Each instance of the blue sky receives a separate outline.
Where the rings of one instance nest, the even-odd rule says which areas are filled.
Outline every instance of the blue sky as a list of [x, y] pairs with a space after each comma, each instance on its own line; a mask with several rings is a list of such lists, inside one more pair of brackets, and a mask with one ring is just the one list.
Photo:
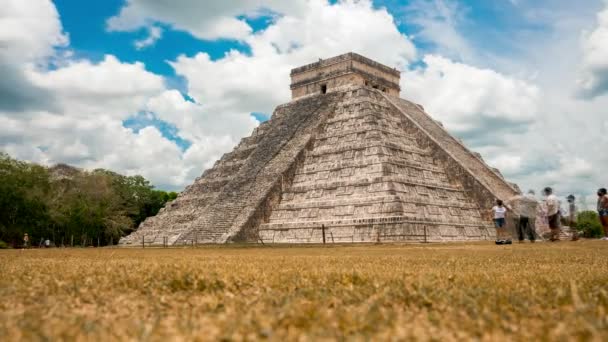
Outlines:
[[[164, 30], [163, 37], [153, 45], [143, 49], [135, 49], [132, 41], [145, 38], [148, 33], [144, 27], [132, 32], [123, 32], [109, 31], [107, 27], [107, 19], [116, 15], [125, 4], [125, 0], [113, 0], [85, 2], [76, 0], [53, 0], [59, 14], [64, 30], [69, 33], [70, 47], [76, 58], [84, 58], [98, 63], [108, 54], [114, 55], [124, 62], [143, 62], [147, 70], [164, 77], [168, 87], [176, 89], [188, 96], [184, 78], [177, 75], [168, 62], [174, 60], [180, 55], [192, 56], [201, 51], [208, 53], [213, 61], [221, 58], [229, 51], [234, 49], [249, 54], [249, 47], [236, 39], [201, 40], [184, 31], [174, 30], [167, 24], [157, 23]], [[462, 20], [463, 33], [473, 38], [474, 42], [483, 42], [493, 36], [507, 34], [515, 26], [526, 26], [531, 30], [538, 29], [543, 30], [542, 26], [535, 26], [519, 19], [510, 2], [465, 1], [454, 5], [466, 12], [467, 20]], [[175, 126], [156, 118], [154, 120], [144, 119], [145, 115], [138, 113], [124, 121], [124, 126], [138, 131], [142, 128], [151, 125], [157, 127], [164, 136], [178, 144], [183, 149], [187, 149], [191, 144], [177, 135]], [[402, 1], [376, 1], [373, 5], [379, 8], [384, 7], [396, 17], [403, 15], [412, 4]], [[242, 17], [253, 29], [254, 33], [265, 29], [273, 22], [273, 17], [266, 15], [255, 18]], [[415, 35], [418, 28], [416, 24], [405, 19], [397, 20], [399, 31], [407, 35]], [[416, 46], [421, 52], [432, 51], [435, 47], [432, 42], [419, 39]], [[258, 121], [268, 120], [269, 113], [251, 112]], [[510, 53], [508, 45], [499, 48], [496, 44], [485, 47], [490, 50], [501, 49], [501, 53]], [[479, 31], [480, 26], [487, 28]]]
[[[187, 32], [170, 29], [169, 25], [161, 24], [165, 30], [163, 37], [153, 46], [139, 50], [133, 47], [133, 40], [144, 38], [147, 34], [145, 27], [132, 32], [109, 32], [107, 28], [107, 19], [117, 14], [124, 5], [126, 0], [110, 0], [85, 2], [77, 0], [54, 0], [64, 29], [70, 36], [70, 47], [78, 56], [96, 61], [102, 60], [104, 55], [112, 54], [127, 62], [143, 61], [147, 69], [170, 78], [175, 76], [174, 71], [167, 62], [176, 59], [180, 54], [191, 56], [201, 51], [208, 53], [212, 59], [222, 58], [231, 48], [247, 53], [248, 46], [234, 39], [204, 40], [197, 39]], [[472, 38], [473, 42], [485, 44], [485, 48], [510, 53], [497, 44], [486, 44], [488, 38], [507, 35], [514, 29], [542, 30], [547, 28], [522, 19], [509, 1], [464, 1], [457, 4], [468, 16], [461, 26], [464, 34]], [[388, 11], [396, 16], [401, 16], [411, 4], [407, 1], [388, 1], [374, 1], [375, 7], [386, 7]], [[263, 16], [259, 18], [244, 18], [256, 32], [263, 30], [271, 23], [272, 17]], [[397, 19], [399, 30], [406, 35], [416, 35], [417, 25], [404, 19]], [[433, 50], [432, 42], [420, 40], [417, 45], [422, 51]]]
[[[161, 25], [165, 31], [163, 37], [152, 46], [144, 49], [136, 49], [133, 45], [134, 40], [145, 38], [147, 31], [143, 28], [133, 32], [108, 32], [106, 21], [110, 17], [116, 15], [124, 4], [125, 0], [110, 0], [85, 2], [76, 0], [54, 0], [65, 31], [69, 32], [70, 38], [70, 48], [77, 58], [84, 58], [97, 62], [101, 61], [106, 54], [111, 54], [126, 62], [143, 62], [148, 70], [164, 77], [168, 87], [179, 90], [184, 96], [188, 97], [184, 79], [175, 74], [174, 69], [166, 62], [174, 60], [180, 55], [192, 56], [201, 51], [208, 53], [213, 60], [220, 58], [227, 52], [232, 49], [238, 50], [244, 53], [250, 52], [248, 46], [234, 39], [206, 40], [197, 39], [187, 32], [172, 29], [167, 25]], [[133, 129], [137, 132], [142, 128], [152, 125], [156, 127], [166, 138], [174, 142], [184, 150], [192, 144], [177, 135], [175, 126], [156, 118], [151, 120], [141, 113], [137, 113], [130, 118], [124, 121], [124, 126]], [[266, 28], [273, 21], [271, 16], [262, 16], [258, 18], [242, 18], [257, 32]], [[251, 112], [258, 121], [265, 121], [270, 117], [268, 113]]]
[[549, 184], [560, 187], [560, 191], [592, 196], [595, 187], [608, 181], [600, 170], [608, 161], [599, 148], [605, 141], [608, 82], [608, 1], [524, 0], [471, 1], [445, 0], [349, 0], [335, 1], [313, 0], [198, 1], [120, 0], [90, 1], [62, 0], [11, 0], [0, 10], [1, 24], [0, 44], [9, 48], [0, 51], [0, 112], [0, 149], [18, 158], [48, 164], [63, 162], [86, 168], [104, 167], [128, 174], [142, 174], [159, 187], [178, 190], [186, 186], [271, 114], [276, 105], [289, 101], [289, 70], [305, 63], [349, 51], [360, 53], [402, 70], [402, 97], [420, 103], [455, 135], [521, 187], [538, 189]]

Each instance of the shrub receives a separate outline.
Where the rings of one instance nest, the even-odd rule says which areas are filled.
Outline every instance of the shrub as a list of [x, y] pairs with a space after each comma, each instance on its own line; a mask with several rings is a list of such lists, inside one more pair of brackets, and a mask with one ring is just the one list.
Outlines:
[[0, 249], [7, 249], [11, 247], [5, 242], [1, 240], [0, 241]]
[[583, 211], [578, 214], [577, 221], [577, 226], [578, 230], [582, 232], [583, 236], [589, 238], [597, 238], [603, 236], [604, 234], [602, 225], [600, 223], [598, 214], [594, 211]]

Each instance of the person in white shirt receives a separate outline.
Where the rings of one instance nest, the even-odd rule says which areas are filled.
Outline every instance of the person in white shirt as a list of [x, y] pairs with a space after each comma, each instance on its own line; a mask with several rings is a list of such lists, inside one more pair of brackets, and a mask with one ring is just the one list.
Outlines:
[[507, 209], [504, 205], [502, 200], [496, 200], [496, 205], [492, 209], [494, 221], [497, 233], [497, 238], [496, 243], [501, 244], [510, 243], [506, 236], [505, 225], [506, 219], [505, 221]]
[[543, 191], [545, 198], [546, 215], [551, 233], [550, 241], [554, 242], [560, 240], [560, 209], [560, 203], [557, 197], [553, 192], [553, 189], [547, 186]]

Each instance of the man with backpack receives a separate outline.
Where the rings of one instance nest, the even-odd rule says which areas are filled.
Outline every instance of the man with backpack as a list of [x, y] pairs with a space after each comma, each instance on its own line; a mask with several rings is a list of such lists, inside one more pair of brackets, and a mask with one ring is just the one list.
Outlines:
[[533, 191], [529, 191], [527, 195], [517, 195], [511, 198], [507, 202], [507, 207], [510, 211], [517, 231], [519, 243], [523, 243], [526, 235], [532, 244], [535, 242], [535, 231], [534, 227], [538, 203], [534, 196]]

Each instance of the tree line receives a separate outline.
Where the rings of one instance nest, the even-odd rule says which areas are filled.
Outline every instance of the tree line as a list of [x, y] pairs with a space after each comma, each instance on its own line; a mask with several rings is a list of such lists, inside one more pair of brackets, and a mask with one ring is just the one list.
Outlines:
[[155, 215], [167, 202], [176, 198], [178, 193], [156, 190], [143, 176], [126, 176], [104, 169], [96, 169], [92, 171], [81, 170], [64, 164], [48, 167], [17, 160], [0, 151], [0, 245], [11, 245], [15, 247], [23, 244], [23, 237], [26, 232], [30, 238], [30, 244], [37, 245], [47, 239], [57, 245], [105, 245], [117, 243], [120, 238], [133, 231], [145, 218]]

